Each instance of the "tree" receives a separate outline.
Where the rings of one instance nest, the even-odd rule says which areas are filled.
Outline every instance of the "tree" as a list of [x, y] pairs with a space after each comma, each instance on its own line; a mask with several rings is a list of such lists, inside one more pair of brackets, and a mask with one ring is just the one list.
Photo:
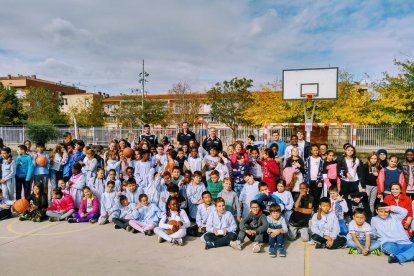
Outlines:
[[199, 115], [201, 106], [201, 101], [196, 93], [191, 92], [190, 86], [185, 82], [180, 82], [173, 85], [173, 87], [169, 90], [169, 94], [176, 96], [175, 106], [173, 112], [170, 113], [172, 121], [178, 125], [185, 121], [193, 125], [197, 123], [199, 119]]
[[16, 88], [8, 88], [4, 87], [0, 81], [0, 125], [12, 125], [21, 124], [27, 117], [25, 112], [21, 103], [16, 95]]
[[38, 87], [28, 87], [29, 92], [26, 95], [24, 99], [27, 105], [27, 109], [28, 119], [29, 122], [47, 122], [53, 124], [67, 124], [68, 120], [66, 114], [62, 113], [60, 110], [61, 99], [58, 94], [54, 92], [44, 88]]
[[51, 140], [56, 139], [59, 137], [59, 130], [53, 125], [47, 123], [41, 122], [37, 122], [35, 123], [31, 123], [27, 125], [27, 129], [26, 133], [30, 140], [31, 139], [36, 145], [40, 144], [44, 145]]
[[105, 117], [107, 116], [103, 109], [103, 106], [101, 97], [97, 97], [93, 96], [91, 104], [85, 108], [72, 108], [71, 112], [76, 118], [77, 122], [80, 127], [86, 127], [103, 126], [105, 122]]
[[211, 115], [217, 118], [219, 122], [223, 123], [231, 129], [233, 138], [235, 140], [237, 136], [237, 130], [240, 125], [249, 124], [250, 120], [249, 120], [243, 116], [245, 111], [253, 101], [251, 93], [248, 89], [252, 87], [253, 80], [244, 78], [240, 79], [234, 78], [229, 81], [223, 81], [222, 83], [218, 83], [207, 92], [208, 96], [208, 100], [211, 105]]

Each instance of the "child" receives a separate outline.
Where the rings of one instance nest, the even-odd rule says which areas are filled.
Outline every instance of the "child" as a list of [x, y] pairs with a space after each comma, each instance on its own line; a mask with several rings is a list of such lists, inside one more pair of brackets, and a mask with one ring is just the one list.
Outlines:
[[1, 149], [2, 159], [3, 157], [2, 168], [1, 180], [0, 181], [1, 185], [0, 185], [3, 192], [3, 196], [9, 200], [13, 201], [16, 198], [14, 197], [15, 191], [15, 184], [16, 166], [15, 161], [12, 159], [11, 150], [9, 147], [4, 147]]
[[384, 168], [386, 168], [388, 165], [387, 155], [388, 155], [387, 151], [384, 149], [379, 149], [376, 154], [378, 155], [379, 162], [381, 167]]
[[114, 185], [114, 189], [117, 193], [120, 190], [121, 180], [117, 178], [116, 170], [114, 169], [110, 169], [108, 175], [107, 180], [105, 182], [105, 188], [106, 190], [107, 183], [110, 181], [114, 182], [115, 186]]
[[411, 234], [410, 231], [410, 227], [413, 220], [413, 216], [412, 201], [409, 197], [402, 192], [402, 187], [400, 183], [392, 183], [390, 188], [391, 192], [392, 193], [384, 198], [384, 202], [388, 204], [390, 206], [399, 206], [405, 208], [408, 212], [407, 216], [402, 220], [403, 227], [407, 230], [408, 234], [412, 235]]
[[24, 198], [28, 198], [30, 194], [30, 181], [33, 175], [34, 166], [33, 165], [33, 160], [31, 156], [27, 154], [27, 147], [23, 145], [19, 145], [17, 151], [18, 155], [15, 162], [16, 162], [16, 200], [21, 199], [22, 195], [22, 186], [24, 191]]
[[389, 254], [388, 263], [402, 263], [414, 260], [414, 243], [411, 242], [408, 237], [405, 230], [402, 225], [402, 220], [407, 216], [407, 210], [398, 206], [389, 206], [385, 203], [381, 202], [378, 205], [376, 210], [378, 215], [372, 219], [371, 225], [373, 234], [378, 237], [381, 244], [382, 251], [387, 254]]
[[129, 220], [129, 224], [133, 229], [133, 233], [141, 232], [147, 235], [152, 235], [153, 231], [158, 223], [159, 218], [161, 211], [154, 203], [149, 203], [147, 194], [141, 194], [139, 198], [140, 202], [135, 208], [134, 215], [134, 220]]
[[87, 185], [91, 190], [94, 195], [98, 198], [99, 202], [101, 202], [101, 197], [102, 195], [105, 191], [105, 183], [104, 179], [105, 171], [103, 168], [98, 168], [97, 171], [96, 176], [91, 178], [87, 184]]
[[267, 216], [270, 215], [270, 210], [269, 212], [270, 205], [275, 204], [276, 204], [280, 205], [282, 212], [284, 209], [284, 205], [280, 198], [279, 198], [274, 194], [270, 194], [269, 189], [266, 183], [262, 182], [260, 183], [259, 184], [259, 192], [260, 193], [256, 194], [255, 200], [258, 202], [262, 212]]
[[99, 201], [97, 197], [92, 193], [91, 189], [87, 186], [86, 185], [83, 189], [84, 198], [83, 196], [83, 198], [78, 212], [73, 213], [72, 216], [74, 218], [68, 218], [68, 223], [73, 223], [86, 222], [95, 223], [99, 217]]
[[292, 211], [294, 203], [292, 195], [290, 191], [286, 191], [286, 183], [284, 180], [280, 180], [277, 185], [277, 191], [273, 194], [275, 195], [283, 202], [284, 206], [284, 217], [286, 222], [288, 222], [292, 213]]
[[[285, 168], [283, 171], [283, 176], [287, 183], [287, 188], [292, 191], [292, 195], [294, 196], [298, 194], [299, 194], [299, 188], [300, 184], [304, 181], [303, 175], [305, 174], [305, 166], [303, 161], [299, 155], [299, 150], [297, 147], [293, 147], [291, 150], [290, 154], [291, 156], [284, 160], [286, 161]], [[290, 172], [289, 174], [287, 173]]]
[[169, 150], [166, 154], [167, 158], [167, 162], [163, 170], [164, 172], [167, 171], [171, 173], [172, 173], [174, 167], [178, 166], [179, 165], [177, 161], [175, 159], [177, 155], [177, 152], [174, 150]]
[[107, 162], [106, 171], [108, 175], [111, 169], [115, 170], [116, 174], [116, 176], [119, 176], [120, 174], [120, 169], [121, 161], [120, 161], [116, 150], [110, 150], [108, 153], [108, 157], [109, 159], [105, 162]]
[[106, 192], [103, 193], [101, 197], [100, 206], [100, 216], [97, 222], [101, 225], [105, 224], [108, 222], [112, 222], [113, 218], [117, 216], [118, 207], [117, 200], [117, 195], [115, 191], [114, 192], [115, 184], [113, 181], [108, 181], [108, 182], [106, 186]]
[[138, 204], [132, 203], [130, 203], [128, 199], [125, 195], [121, 195], [119, 198], [120, 205], [120, 212], [119, 217], [113, 218], [114, 228], [117, 229], [123, 229], [129, 232], [132, 231], [133, 228], [129, 225], [129, 221], [133, 219], [134, 219], [133, 214], [134, 211], [137, 205]]
[[241, 192], [239, 197], [240, 203], [242, 207], [242, 217], [244, 218], [248, 216], [249, 214], [249, 210], [250, 202], [255, 199], [256, 196], [259, 190], [258, 186], [259, 184], [258, 182], [254, 180], [253, 175], [248, 172], [244, 174], [244, 179], [246, 183], [243, 188]]
[[335, 249], [342, 248], [346, 244], [346, 240], [343, 236], [338, 236], [340, 230], [338, 220], [334, 212], [330, 212], [331, 205], [330, 198], [324, 197], [320, 200], [318, 212], [313, 215], [312, 220], [311, 233], [312, 231], [312, 238], [316, 243], [316, 249], [320, 249], [324, 248], [331, 249]]
[[218, 155], [218, 162], [216, 166], [215, 170], [219, 172], [221, 182], [225, 177], [229, 177], [230, 176], [229, 172], [231, 169], [231, 167], [229, 171], [229, 167], [230, 162], [227, 158], [227, 154], [224, 152], [220, 152]]
[[253, 147], [251, 151], [250, 150], [251, 155], [250, 164], [249, 162], [250, 171], [254, 177], [256, 181], [261, 181], [262, 179], [263, 174], [261, 165], [257, 162], [259, 160], [260, 162], [259, 150], [257, 147]]
[[390, 156], [388, 166], [381, 170], [380, 170], [377, 181], [378, 185], [378, 194], [383, 200], [386, 196], [391, 194], [391, 183], [400, 183], [402, 187], [402, 191], [405, 195], [406, 189], [406, 185], [405, 178], [402, 171], [397, 166], [399, 160], [397, 156]]
[[149, 178], [151, 167], [152, 169], [151, 161], [149, 160], [150, 154], [148, 150], [142, 150], [141, 153], [141, 160], [135, 162], [134, 177], [139, 184], [143, 186], [145, 186], [148, 176]]
[[195, 225], [189, 229], [191, 232], [193, 236], [199, 237], [203, 235], [206, 231], [206, 229], [207, 221], [209, 217], [214, 210], [214, 206], [212, 204], [211, 206], [212, 197], [210, 192], [206, 191], [205, 190], [202, 194], [202, 198], [203, 202], [202, 204], [198, 205], [196, 217], [196, 225]]
[[270, 193], [272, 193], [276, 191], [276, 182], [280, 175], [280, 172], [279, 167], [277, 163], [274, 159], [276, 156], [274, 152], [268, 149], [265, 153], [263, 150], [262, 155], [264, 160], [263, 161], [257, 160], [258, 163], [262, 166], [263, 170], [263, 182], [264, 182], [268, 185]]
[[50, 155], [51, 166], [50, 169], [50, 178], [51, 188], [54, 189], [57, 187], [57, 182], [58, 180], [63, 178], [63, 169], [64, 167], [67, 163], [68, 159], [67, 154], [64, 150], [64, 146], [57, 144]]
[[220, 179], [220, 175], [218, 171], [217, 170], [213, 170], [211, 173], [210, 178], [211, 179], [207, 180], [207, 191], [209, 191], [211, 195], [213, 202], [217, 197], [219, 192], [220, 193], [222, 191], [223, 187], [222, 182]]
[[202, 171], [202, 159], [203, 158], [199, 157], [198, 150], [196, 147], [192, 147], [194, 148], [191, 148], [190, 156], [188, 158], [188, 162], [187, 160], [184, 164], [185, 167], [193, 173], [196, 171]]
[[327, 150], [326, 154], [326, 158], [323, 163], [323, 179], [324, 183], [323, 192], [323, 196], [327, 196], [328, 192], [328, 189], [332, 186], [334, 186], [339, 187], [340, 183], [340, 179], [338, 178], [337, 171], [337, 163], [335, 159], [335, 152], [332, 150]]
[[63, 167], [63, 178], [65, 181], [66, 182], [69, 180], [72, 175], [72, 167], [75, 162], [75, 156], [73, 152], [75, 146], [74, 146], [73, 142], [72, 142], [65, 144], [65, 148], [67, 153], [68, 158], [66, 163]]
[[206, 155], [203, 160], [203, 163], [206, 165], [203, 165], [203, 169], [207, 170], [206, 171], [206, 180], [210, 179], [210, 175], [213, 170], [215, 170], [218, 164], [218, 159], [219, 161], [218, 155], [218, 151], [216, 147], [214, 146], [212, 146], [209, 151], [209, 155]]
[[177, 156], [175, 160], [178, 162], [178, 167], [179, 165], [180, 170], [183, 170], [184, 164], [187, 159], [186, 155], [185, 154], [183, 149], [182, 148], [178, 148], [180, 149], [177, 149]]
[[348, 212], [348, 207], [346, 201], [340, 196], [338, 192], [338, 188], [336, 186], [332, 186], [329, 190], [330, 197], [331, 203], [331, 207], [330, 211], [335, 213], [336, 217], [337, 217], [340, 228], [340, 230], [339, 235], [344, 236], [348, 234], [348, 228], [344, 219], [344, 214]]
[[362, 191], [366, 191], [368, 196], [371, 213], [375, 211], [375, 201], [377, 200], [378, 192], [377, 179], [381, 168], [378, 157], [375, 153], [368, 155], [367, 162], [363, 164], [361, 176], [361, 183]]
[[275, 243], [277, 243], [277, 247], [278, 251], [280, 257], [286, 257], [286, 252], [284, 246], [284, 234], [288, 232], [287, 223], [282, 215], [282, 211], [280, 206], [276, 204], [272, 204], [269, 209], [270, 213], [267, 217], [268, 227], [267, 232], [269, 235], [269, 256], [273, 258], [276, 257]]
[[70, 217], [75, 211], [75, 204], [73, 199], [71, 195], [61, 192], [63, 191], [59, 188], [55, 188], [52, 192], [52, 204], [50, 207], [46, 209], [46, 214], [49, 218], [50, 222], [66, 220], [65, 219]]
[[84, 158], [85, 158], [85, 154], [83, 152], [84, 146], [85, 148], [85, 143], [81, 140], [77, 140], [75, 144], [74, 161], [77, 162], [83, 162]]
[[43, 185], [40, 183], [36, 183], [33, 187], [33, 192], [27, 199], [28, 202], [29, 200], [30, 205], [29, 209], [22, 213], [22, 214], [19, 218], [20, 221], [27, 220], [31, 220], [35, 222], [41, 222], [42, 219], [45, 218], [46, 210], [48, 206], [48, 203], [47, 196], [44, 191]]
[[82, 166], [83, 166], [82, 171], [84, 174], [86, 179], [86, 183], [90, 183], [89, 182], [90, 179], [95, 177], [97, 169], [97, 164], [98, 166], [97, 160], [95, 157], [95, 151], [92, 149], [88, 149], [86, 152], [86, 157], [84, 158]]
[[128, 186], [128, 188], [126, 192], [126, 195], [130, 204], [138, 204], [139, 202], [139, 197], [143, 192], [141, 188], [142, 187], [136, 187], [138, 186], [134, 178], [131, 178], [127, 180]]
[[201, 172], [197, 171], [193, 173], [193, 176], [191, 184], [187, 186], [186, 194], [187, 194], [188, 203], [189, 211], [189, 215], [191, 219], [195, 220], [196, 216], [197, 210], [198, 205], [203, 203], [203, 201], [201, 197], [203, 192], [205, 191], [205, 185], [201, 182], [202, 176]]
[[239, 196], [241, 192], [246, 182], [245, 182], [244, 178], [244, 174], [249, 172], [248, 166], [245, 163], [245, 159], [243, 155], [241, 154], [237, 154], [236, 159], [237, 157], [237, 162], [233, 167], [232, 171], [232, 175], [234, 183], [234, 189]]
[[75, 208], [77, 209], [80, 207], [83, 195], [83, 189], [86, 185], [86, 183], [85, 176], [81, 173], [82, 167], [79, 163], [75, 163], [72, 168], [72, 175], [68, 183], [69, 191], [73, 199], [75, 204]]
[[305, 181], [309, 185], [310, 189], [310, 194], [313, 196], [314, 200], [313, 204], [314, 208], [314, 212], [316, 212], [319, 204], [319, 200], [321, 196], [323, 187], [323, 161], [319, 154], [319, 147], [314, 144], [311, 147], [311, 156], [308, 157], [305, 162], [305, 173], [304, 177]]
[[295, 197], [294, 210], [289, 220], [289, 234], [288, 238], [292, 241], [296, 240], [299, 232], [301, 237], [302, 241], [309, 241], [309, 234], [308, 230], [309, 224], [309, 219], [311, 218], [313, 207], [313, 200], [312, 196], [308, 194], [309, 190], [309, 187], [307, 183], [301, 183], [299, 189], [299, 193]]
[[218, 197], [224, 198], [226, 211], [228, 211], [235, 217], [238, 224], [241, 220], [241, 208], [239, 200], [237, 194], [232, 190], [232, 186], [231, 179], [229, 178], [224, 178], [223, 183], [223, 189], [218, 195]]
[[[183, 245], [183, 239], [187, 233], [187, 229], [191, 224], [185, 211], [180, 209], [178, 199], [174, 197], [170, 197], [167, 201], [166, 206], [166, 212], [162, 216], [158, 227], [155, 228], [154, 231], [158, 236], [158, 242], [162, 242], [165, 240], [169, 242], [174, 245]], [[171, 234], [167, 233], [167, 230], [173, 230]], [[171, 220], [175, 222], [174, 224], [171, 224]]]
[[239, 225], [240, 229], [237, 240], [230, 242], [230, 246], [234, 249], [238, 250], [242, 250], [243, 243], [246, 236], [252, 241], [254, 241], [253, 246], [253, 253], [259, 253], [262, 248], [264, 240], [264, 234], [267, 232], [268, 224], [266, 216], [261, 212], [260, 207], [258, 202], [253, 199], [250, 203], [250, 212], [248, 216], [244, 217]]
[[364, 209], [366, 216], [366, 220], [369, 224], [371, 221], [372, 215], [369, 204], [367, 196], [368, 195], [364, 192], [354, 192], [349, 195], [349, 210], [352, 214], [357, 208], [361, 208]]
[[380, 249], [381, 245], [379, 241], [371, 239], [371, 227], [366, 221], [366, 215], [364, 209], [358, 207], [354, 212], [353, 216], [353, 220], [349, 223], [349, 232], [347, 236], [347, 245], [349, 254], [362, 254], [365, 256], [369, 254], [379, 255], [380, 257], [381, 253]]
[[212, 212], [208, 218], [206, 226], [206, 230], [207, 232], [204, 236], [204, 240], [206, 241], [205, 248], [206, 250], [219, 247], [228, 246], [232, 241], [236, 240], [237, 236], [236, 234], [237, 226], [233, 216], [230, 212], [225, 210], [225, 202], [223, 198], [219, 197], [215, 200], [215, 208]]
[[[44, 193], [48, 196], [49, 175], [49, 173], [50, 159], [48, 154], [44, 152], [44, 145], [42, 144], [38, 144], [36, 148], [37, 148], [37, 151], [33, 158], [34, 172], [34, 182], [37, 183], [41, 183], [44, 189]], [[46, 165], [42, 166], [41, 166], [36, 163], [37, 158], [41, 157], [40, 156], [46, 157], [47, 161]]]
[[173, 184], [172, 184], [167, 187], [167, 191], [169, 195], [168, 198], [170, 197], [174, 197], [178, 198], [178, 202], [180, 206], [180, 209], [185, 210], [187, 209], [187, 200], [181, 195], [179, 191], [179, 187], [177, 185]]
[[152, 160], [152, 164], [153, 168], [156, 168], [156, 170], [162, 173], [164, 169], [168, 162], [168, 160], [166, 155], [164, 152], [164, 148], [162, 144], [158, 144], [156, 148], [157, 154], [153, 156]]
[[181, 174], [181, 170], [179, 166], [174, 166], [171, 173], [171, 182], [176, 185], [179, 185], [181, 181], [184, 177]]
[[0, 221], [12, 217], [12, 207], [14, 203], [14, 201], [8, 200], [8, 199], [4, 194], [3, 196], [3, 191], [4, 190], [0, 189]]

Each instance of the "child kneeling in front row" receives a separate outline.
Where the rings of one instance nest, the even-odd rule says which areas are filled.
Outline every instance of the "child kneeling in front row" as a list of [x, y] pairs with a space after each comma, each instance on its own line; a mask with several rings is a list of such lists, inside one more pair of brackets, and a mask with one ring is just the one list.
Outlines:
[[71, 195], [63, 192], [61, 188], [55, 188], [52, 192], [52, 205], [48, 208], [46, 210], [46, 214], [49, 218], [49, 222], [59, 221], [66, 220], [64, 219], [70, 218], [75, 211], [75, 204], [73, 199]]
[[262, 212], [260, 208], [259, 203], [255, 200], [250, 201], [250, 212], [247, 217], [242, 219], [241, 223], [239, 225], [240, 229], [237, 240], [230, 243], [230, 246], [234, 249], [238, 250], [242, 250], [243, 243], [246, 236], [252, 241], [254, 240], [253, 247], [253, 253], [259, 253], [262, 248], [264, 240], [264, 236], [268, 228], [268, 224], [266, 216]]
[[312, 238], [316, 243], [316, 249], [320, 249], [324, 248], [331, 249], [336, 249], [344, 247], [346, 243], [346, 238], [339, 236], [338, 237], [340, 229], [338, 219], [334, 212], [330, 212], [331, 202], [329, 198], [324, 197], [320, 199], [318, 212], [313, 215], [312, 220], [311, 233], [312, 231]]
[[97, 196], [92, 193], [91, 189], [87, 186], [86, 185], [83, 189], [84, 198], [83, 196], [81, 203], [81, 204], [79, 208], [79, 211], [72, 214], [72, 218], [68, 218], [68, 223], [88, 222], [93, 223], [97, 222], [97, 221], [99, 217], [99, 201]]
[[269, 256], [274, 258], [276, 256], [275, 243], [277, 243], [277, 247], [278, 251], [280, 257], [286, 257], [286, 252], [284, 246], [284, 234], [288, 232], [287, 224], [283, 216], [282, 217], [282, 212], [281, 207], [277, 204], [272, 204], [269, 208], [270, 215], [267, 217], [268, 227], [267, 232], [269, 235]]
[[223, 198], [219, 197], [215, 200], [215, 210], [213, 209], [208, 218], [206, 228], [207, 233], [204, 236], [204, 240], [206, 241], [205, 248], [206, 250], [212, 248], [227, 246], [233, 241], [236, 240], [237, 236], [236, 234], [237, 226], [233, 214], [225, 210], [225, 202]]
[[369, 254], [381, 255], [380, 249], [381, 245], [379, 241], [371, 239], [371, 227], [366, 221], [366, 215], [365, 210], [361, 208], [357, 208], [354, 212], [353, 216], [353, 220], [349, 223], [349, 232], [347, 236], [348, 253], [356, 255], [357, 254], [362, 254], [365, 256]]
[[183, 239], [187, 233], [187, 229], [191, 224], [189, 219], [185, 211], [180, 209], [178, 199], [175, 197], [169, 197], [166, 203], [166, 212], [162, 216], [158, 227], [155, 228], [154, 231], [158, 236], [158, 242], [168, 241], [173, 245], [183, 245]]

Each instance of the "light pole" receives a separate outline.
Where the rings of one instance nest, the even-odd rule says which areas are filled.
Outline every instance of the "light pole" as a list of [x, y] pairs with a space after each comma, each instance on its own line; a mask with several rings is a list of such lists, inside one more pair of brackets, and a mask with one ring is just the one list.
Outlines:
[[140, 78], [139, 81], [142, 85], [142, 104], [141, 102], [142, 108], [142, 113], [141, 117], [142, 125], [144, 125], [143, 119], [144, 109], [144, 99], [145, 87], [145, 83], [148, 82], [146, 78], [150, 75], [145, 71], [144, 59], [142, 62], [142, 71], [139, 75]]

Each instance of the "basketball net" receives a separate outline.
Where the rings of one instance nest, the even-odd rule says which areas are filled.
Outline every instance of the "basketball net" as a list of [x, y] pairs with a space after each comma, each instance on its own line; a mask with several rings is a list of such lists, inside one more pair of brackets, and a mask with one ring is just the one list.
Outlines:
[[[313, 98], [316, 94], [312, 93], [306, 93], [305, 95], [304, 93], [305, 99], [302, 100], [302, 104], [304, 109], [305, 129], [306, 133], [306, 141], [310, 141], [311, 134], [313, 121], [314, 119], [314, 114], [316, 106], [316, 102], [314, 99], [313, 102], [312, 100]], [[306, 101], [311, 101], [312, 101], [312, 111], [311, 112], [310, 116], [308, 116], [308, 114], [306, 105]]]

